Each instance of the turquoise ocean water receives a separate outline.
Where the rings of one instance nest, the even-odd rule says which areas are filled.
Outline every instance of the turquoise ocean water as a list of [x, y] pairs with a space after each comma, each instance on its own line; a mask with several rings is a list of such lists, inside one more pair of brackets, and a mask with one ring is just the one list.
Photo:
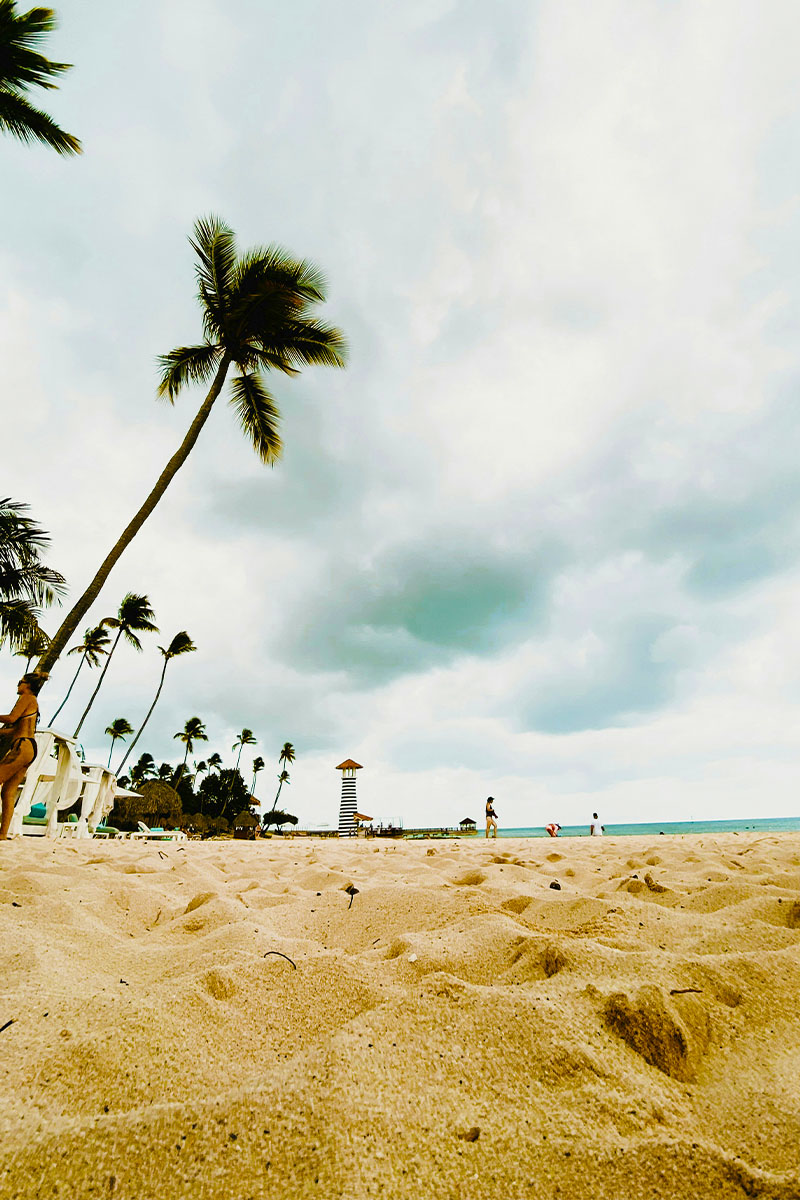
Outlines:
[[[660, 822], [621, 824], [605, 824], [605, 836], [612, 837], [637, 835], [645, 837], [682, 834], [705, 834], [739, 832], [752, 832], [775, 833], [800, 831], [800, 817], [790, 817], [710, 821]], [[497, 833], [501, 837], [548, 837], [543, 827], [523, 827], [519, 828], [500, 828]], [[589, 825], [562, 827], [559, 837], [589, 836]]]

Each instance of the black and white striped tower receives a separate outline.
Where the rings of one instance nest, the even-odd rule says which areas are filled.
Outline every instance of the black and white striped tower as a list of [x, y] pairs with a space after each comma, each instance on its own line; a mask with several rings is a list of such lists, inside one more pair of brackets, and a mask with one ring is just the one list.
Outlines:
[[347, 759], [335, 768], [342, 772], [342, 782], [338, 832], [340, 837], [347, 836], [354, 836], [358, 830], [354, 819], [356, 811], [356, 771], [363, 768], [352, 759]]

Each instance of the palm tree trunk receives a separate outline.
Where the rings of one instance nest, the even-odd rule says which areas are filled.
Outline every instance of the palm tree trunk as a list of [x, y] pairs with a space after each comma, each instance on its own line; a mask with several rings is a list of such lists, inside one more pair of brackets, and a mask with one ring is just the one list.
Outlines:
[[120, 628], [117, 634], [111, 649], [109, 652], [98, 682], [82, 715], [73, 736], [77, 738], [83, 724], [99, 691], [108, 668], [113, 654], [119, 642], [123, 630]]
[[283, 784], [282, 779], [279, 783], [279, 787], [274, 801], [272, 807], [270, 811], [274, 811], [277, 805], [277, 803]]
[[49, 722], [49, 726], [51, 727], [68, 700], [72, 690], [87, 656], [88, 651], [85, 651], [81, 658], [78, 667], [67, 692], [61, 704], [54, 715]]
[[90, 584], [65, 618], [38, 664], [37, 670], [41, 673], [49, 673], [78, 626], [97, 598], [111, 571], [129, 544], [151, 514], [177, 472], [184, 463], [195, 444], [216, 400], [221, 392], [231, 360], [226, 354], [222, 360], [210, 389], [179, 448], [171, 458], [145, 501], [104, 560]]
[[107, 768], [111, 769], [110, 768], [110, 764], [113, 751], [113, 747], [116, 741], [116, 737], [112, 737], [111, 744], [108, 757]]
[[167, 666], [169, 660], [165, 658], [160, 680], [156, 694], [153, 703], [148, 711], [142, 724], [133, 741], [128, 748], [126, 753], [117, 768], [115, 773], [118, 777], [124, 765], [139, 739], [152, 714], [160, 696], [165, 676]]

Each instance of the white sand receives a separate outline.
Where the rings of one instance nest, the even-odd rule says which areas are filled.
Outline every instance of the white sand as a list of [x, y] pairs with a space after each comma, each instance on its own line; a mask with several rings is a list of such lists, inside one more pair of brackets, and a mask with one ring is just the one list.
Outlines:
[[[0, 1023], [14, 1019], [0, 1034], [0, 1197], [227, 1198], [503, 1198], [781, 1198], [800, 1198], [800, 834], [638, 838], [427, 842], [281, 840], [173, 845], [19, 841], [0, 846]], [[349, 909], [348, 883], [359, 888]]]

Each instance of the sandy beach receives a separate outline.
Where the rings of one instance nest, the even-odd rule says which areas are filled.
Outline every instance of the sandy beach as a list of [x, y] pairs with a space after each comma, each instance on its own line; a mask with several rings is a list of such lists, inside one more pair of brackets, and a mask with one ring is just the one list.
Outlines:
[[0, 1131], [0, 1197], [150, 1198], [367, 1197], [517, 1198], [761, 1197], [794, 1200], [800, 1195], [800, 900], [800, 834], [656, 838], [401, 842], [292, 839], [184, 844], [16, 841], [0, 848]]

